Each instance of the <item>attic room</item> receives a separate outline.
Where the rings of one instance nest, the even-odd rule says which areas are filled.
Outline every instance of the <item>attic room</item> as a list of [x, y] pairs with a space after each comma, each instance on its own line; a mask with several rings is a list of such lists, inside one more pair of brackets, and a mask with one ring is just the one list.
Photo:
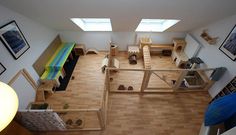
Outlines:
[[141, 134], [158, 135], [236, 135], [236, 104], [235, 100], [236, 82], [236, 49], [235, 35], [236, 31], [236, 0], [223, 1], [219, 0], [174, 0], [148, 0], [144, 1], [138, 0], [112, 0], [108, 1], [104, 0], [49, 0], [45, 1], [29, 0], [0, 0], [0, 97], [2, 109], [0, 115], [0, 135], [73, 135], [77, 134], [90, 135], [137, 135]]

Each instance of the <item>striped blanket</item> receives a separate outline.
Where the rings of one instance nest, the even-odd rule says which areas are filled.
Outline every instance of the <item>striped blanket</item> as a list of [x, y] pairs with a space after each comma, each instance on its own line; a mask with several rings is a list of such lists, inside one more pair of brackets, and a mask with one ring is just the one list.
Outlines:
[[45, 80], [53, 80], [59, 78], [61, 75], [62, 74], [60, 70], [55, 70], [51, 69], [49, 70], [45, 70], [45, 71], [42, 75], [40, 79]]
[[55, 53], [50, 59], [46, 65], [45, 68], [46, 70], [53, 69], [57, 70], [61, 70], [73, 48], [75, 44], [76, 43], [65, 43], [63, 44], [57, 49]]
[[41, 79], [45, 79], [50, 80], [56, 79], [61, 75], [61, 71], [65, 63], [73, 48], [75, 44], [76, 43], [63, 43], [65, 44], [61, 44], [59, 48], [56, 50], [54, 54], [50, 59], [45, 66], [45, 71], [41, 77]]

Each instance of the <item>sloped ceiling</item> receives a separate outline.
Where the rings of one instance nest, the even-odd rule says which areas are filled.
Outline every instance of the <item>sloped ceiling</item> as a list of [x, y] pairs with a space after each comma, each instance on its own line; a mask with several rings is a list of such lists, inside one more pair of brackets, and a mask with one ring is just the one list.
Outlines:
[[0, 0], [0, 4], [33, 19], [34, 20], [57, 30], [82, 30], [70, 21], [70, 18], [80, 17], [87, 18], [98, 18], [102, 17], [111, 18], [113, 31], [134, 31], [142, 18], [151, 19], [180, 19], [181, 21], [174, 26], [168, 29], [167, 31], [176, 32], [182, 32], [189, 31], [193, 29], [220, 19], [236, 14], [236, 0]]

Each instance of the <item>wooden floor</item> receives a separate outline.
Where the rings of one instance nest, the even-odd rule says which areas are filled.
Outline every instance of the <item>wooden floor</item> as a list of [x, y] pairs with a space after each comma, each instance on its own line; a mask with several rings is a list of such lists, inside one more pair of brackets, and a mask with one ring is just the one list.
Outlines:
[[201, 123], [203, 122], [203, 115], [206, 107], [209, 101], [208, 93], [204, 92], [199, 92], [197, 93], [193, 93], [161, 94], [146, 94], [142, 96], [135, 94], [119, 94], [115, 93], [109, 95], [108, 123], [106, 129], [103, 131], [97, 131], [65, 132], [53, 132], [43, 133], [39, 135], [198, 135]]
[[[117, 73], [111, 73], [112, 80], [110, 83], [111, 91], [120, 92], [120, 90], [117, 90], [119, 86], [120, 85], [124, 85], [126, 88], [126, 93], [127, 92], [131, 92], [127, 90], [128, 86], [132, 86], [134, 90], [132, 91], [140, 91], [143, 77], [144, 73], [143, 71], [120, 71]], [[177, 80], [180, 74], [180, 72], [174, 71], [163, 71], [159, 72], [154, 72], [157, 74], [161, 77], [165, 76], [166, 79], [168, 83], [166, 83], [157, 76], [154, 74], [152, 74], [149, 83], [148, 87], [151, 88], [166, 88], [171, 89], [171, 88], [168, 84], [172, 84], [172, 80]], [[151, 65], [152, 69], [178, 69], [172, 61], [170, 56], [163, 56], [159, 54], [151, 55]], [[142, 57], [138, 58], [137, 63], [138, 64], [133, 65], [129, 64], [128, 57], [127, 59], [128, 55], [126, 52], [120, 52], [118, 56], [114, 57], [120, 61], [120, 68], [137, 69], [143, 69], [144, 67], [143, 61]], [[121, 92], [125, 92], [125, 91], [123, 91]]]
[[[143, 95], [135, 94], [125, 94], [109, 93], [109, 104], [108, 111], [107, 126], [104, 131], [91, 131], [69, 132], [55, 132], [37, 133], [40, 135], [197, 135], [199, 131], [201, 124], [203, 121], [203, 115], [208, 103], [211, 100], [207, 92], [198, 92], [194, 93], [170, 93], [148, 94]], [[65, 104], [68, 104], [71, 109], [82, 108], [95, 108], [100, 106], [103, 91], [104, 81], [104, 74], [101, 73], [101, 62], [105, 54], [103, 53], [99, 55], [91, 55], [81, 56], [77, 64], [73, 75], [75, 79], [70, 81], [68, 88], [65, 92], [57, 92], [46, 100], [53, 106], [51, 108], [62, 109]], [[175, 66], [171, 61], [171, 57], [152, 56], [152, 61], [153, 67], [162, 68], [168, 67], [169, 68], [174, 68]], [[133, 86], [136, 88], [140, 87], [141, 83], [139, 77], [141, 74], [129, 74], [122, 83]], [[118, 59], [120, 60], [121, 68], [129, 67], [128, 60], [124, 52]], [[135, 64], [132, 68], [144, 68], [141, 58], [136, 66]], [[115, 89], [116, 89], [118, 83], [110, 85]], [[116, 73], [113, 74], [119, 78]], [[113, 83], [117, 81], [114, 79]]]
[[[103, 93], [104, 89], [104, 84], [105, 76], [101, 71], [101, 62], [105, 55], [105, 53], [101, 53], [98, 55], [94, 54], [90, 54], [85, 56], [80, 56], [72, 75], [71, 79], [65, 91], [62, 91], [56, 92], [48, 98], [47, 98], [46, 102], [50, 104], [53, 109], [63, 109], [64, 105], [66, 104], [70, 105], [68, 109], [89, 109], [100, 108]], [[72, 81], [72, 77], [74, 78]]]

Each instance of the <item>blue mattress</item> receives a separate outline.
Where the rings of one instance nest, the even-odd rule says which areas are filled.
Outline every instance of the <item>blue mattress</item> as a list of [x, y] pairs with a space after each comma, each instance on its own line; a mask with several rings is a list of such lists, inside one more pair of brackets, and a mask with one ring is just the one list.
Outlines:
[[221, 97], [218, 99], [217, 99], [210, 104], [209, 105], [206, 111], [205, 116], [205, 126], [209, 126], [219, 124], [226, 121], [228, 119], [233, 116], [236, 112], [236, 93], [232, 93], [232, 94]]

